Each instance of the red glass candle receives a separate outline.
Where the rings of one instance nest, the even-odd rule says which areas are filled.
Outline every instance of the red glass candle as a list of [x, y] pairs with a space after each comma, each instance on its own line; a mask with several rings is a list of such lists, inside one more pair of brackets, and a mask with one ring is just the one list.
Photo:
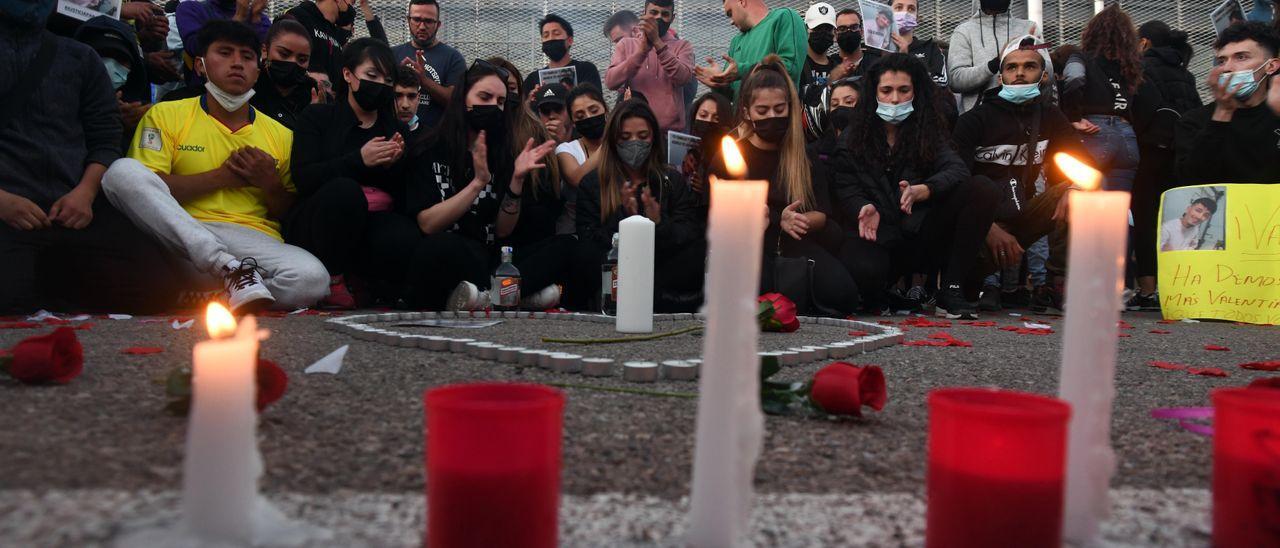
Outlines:
[[1264, 388], [1228, 388], [1215, 390], [1212, 395], [1214, 408], [1213, 499], [1213, 545], [1220, 547], [1253, 546], [1280, 546], [1280, 390]]
[[479, 547], [553, 548], [557, 545], [558, 508], [560, 483], [563, 394], [545, 386], [512, 384], [473, 384], [442, 387], [425, 392], [427, 493], [427, 541], [430, 548]]
[[1067, 431], [1070, 406], [1058, 399], [1009, 391], [971, 388], [938, 389], [928, 394], [930, 412], [927, 492], [928, 496], [926, 546], [952, 548], [1006, 546], [1058, 548], [1061, 544]]

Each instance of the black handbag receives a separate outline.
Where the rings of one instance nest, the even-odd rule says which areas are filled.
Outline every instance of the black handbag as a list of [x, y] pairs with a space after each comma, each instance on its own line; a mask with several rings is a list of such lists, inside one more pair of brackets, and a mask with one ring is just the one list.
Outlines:
[[780, 228], [775, 253], [772, 269], [772, 275], [774, 291], [783, 295], [795, 303], [797, 315], [808, 315], [813, 307], [812, 281], [814, 261], [807, 257], [786, 257], [782, 256], [781, 243], [783, 234]]

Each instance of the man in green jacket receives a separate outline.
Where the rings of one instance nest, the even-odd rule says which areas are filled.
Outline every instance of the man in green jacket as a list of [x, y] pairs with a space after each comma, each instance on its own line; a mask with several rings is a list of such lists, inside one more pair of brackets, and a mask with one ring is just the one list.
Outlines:
[[724, 0], [725, 14], [741, 32], [731, 40], [728, 54], [723, 56], [724, 66], [716, 68], [714, 59], [708, 57], [706, 66], [695, 67], [695, 76], [704, 85], [735, 97], [741, 82], [766, 55], [775, 54], [781, 57], [793, 82], [799, 82], [804, 60], [807, 53], [807, 29], [797, 11], [783, 8], [769, 9], [763, 0]]

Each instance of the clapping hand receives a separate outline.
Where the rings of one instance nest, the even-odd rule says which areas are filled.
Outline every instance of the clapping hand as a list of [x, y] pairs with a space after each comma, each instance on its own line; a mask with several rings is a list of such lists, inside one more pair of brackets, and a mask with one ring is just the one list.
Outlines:
[[529, 138], [515, 161], [515, 166], [513, 174], [514, 178], [522, 179], [531, 172], [546, 167], [542, 161], [546, 155], [552, 152], [556, 146], [556, 142], [552, 140], [548, 140], [540, 144], [535, 146], [533, 138]]
[[472, 161], [474, 174], [471, 184], [478, 185], [482, 187], [488, 185], [493, 178], [488, 165], [487, 150], [486, 132], [482, 130], [476, 133], [477, 135], [471, 149]]
[[397, 133], [390, 139], [380, 136], [369, 140], [360, 150], [362, 161], [366, 167], [378, 167], [392, 164], [399, 159], [403, 152], [403, 138]]
[[661, 223], [661, 205], [652, 195], [647, 184], [641, 191], [640, 198], [643, 204], [645, 216], [655, 224]]
[[710, 57], [706, 59], [707, 65], [703, 66], [695, 67], [695, 76], [699, 82], [712, 88], [722, 88], [728, 86], [738, 79], [738, 66], [736, 61], [727, 55], [723, 55], [722, 58], [726, 63], [723, 68], [717, 68], [715, 59]]
[[931, 193], [927, 185], [912, 185], [906, 180], [898, 182], [902, 193], [900, 199], [900, 207], [903, 212], [909, 215], [912, 213], [913, 205], [916, 203], [925, 201], [930, 197]]

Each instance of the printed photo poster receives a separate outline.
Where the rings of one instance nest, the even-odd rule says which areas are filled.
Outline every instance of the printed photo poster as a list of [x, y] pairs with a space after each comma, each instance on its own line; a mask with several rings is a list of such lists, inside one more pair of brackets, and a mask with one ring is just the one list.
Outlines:
[[1225, 29], [1235, 23], [1246, 21], [1243, 8], [1239, 0], [1225, 0], [1211, 12], [1210, 17], [1216, 36], [1220, 36]]
[[687, 176], [684, 164], [689, 163], [691, 169], [690, 173], [695, 172], [699, 161], [701, 138], [691, 135], [675, 131], [667, 131], [667, 162], [669, 166], [680, 171]]
[[1280, 324], [1280, 184], [1226, 184], [1175, 188], [1162, 195], [1157, 240], [1159, 293], [1165, 319], [1216, 319], [1256, 324]]
[[57, 12], [84, 22], [100, 15], [105, 15], [119, 19], [122, 0], [59, 0], [57, 6]]
[[859, 8], [863, 22], [863, 42], [866, 46], [890, 52], [896, 52], [897, 47], [891, 36], [897, 31], [892, 9], [889, 5], [882, 4], [868, 0], [859, 0]]
[[561, 83], [571, 90], [577, 83], [577, 79], [576, 66], [571, 65], [558, 68], [548, 68], [539, 70], [539, 84], [544, 86], [550, 83]]

